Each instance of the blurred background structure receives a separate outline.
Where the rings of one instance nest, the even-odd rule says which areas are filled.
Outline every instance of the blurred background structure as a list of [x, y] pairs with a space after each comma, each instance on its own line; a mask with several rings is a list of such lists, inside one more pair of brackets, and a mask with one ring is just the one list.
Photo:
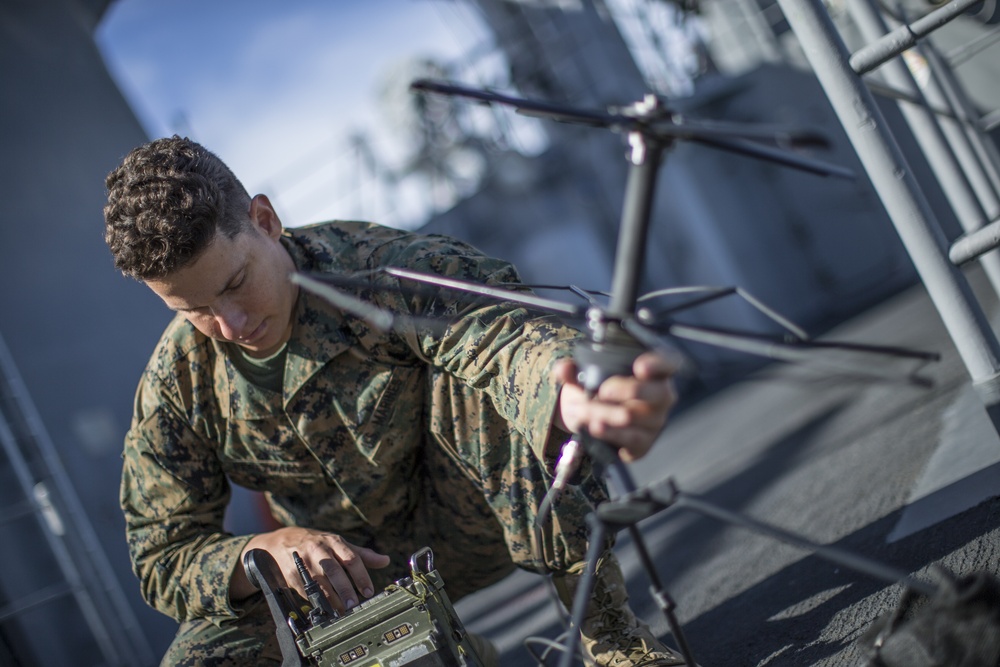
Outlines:
[[[658, 0], [458, 0], [406, 3], [451, 15], [461, 49], [444, 55], [412, 52], [397, 40], [397, 64], [379, 75], [383, 84], [373, 106], [386, 114], [374, 127], [313, 127], [314, 142], [287, 155], [268, 155], [247, 180], [251, 190], [267, 191], [291, 226], [333, 218], [359, 218], [457, 236], [518, 266], [526, 282], [608, 289], [627, 167], [623, 137], [606, 130], [527, 119], [505, 110], [407, 91], [414, 77], [441, 78], [589, 110], [630, 105], [651, 90], [689, 117], [820, 129], [832, 147], [813, 156], [854, 170], [856, 181], [825, 178], [687, 143], [669, 150], [657, 190], [645, 275], [645, 289], [690, 285], [739, 286], [816, 335], [916, 283], [914, 268], [780, 9], [768, 0], [707, 0], [675, 3]], [[129, 567], [117, 497], [121, 446], [139, 373], [170, 315], [147, 289], [116, 274], [102, 239], [103, 177], [129, 149], [158, 133], [148, 114], [140, 119], [143, 89], [128, 80], [128, 53], [114, 37], [126, 25], [130, 39], [151, 41], [154, 30], [126, 0], [3, 0], [0, 4], [0, 58], [4, 81], [0, 191], [5, 204], [0, 238], [0, 442], [0, 665], [154, 665], [176, 626], [144, 605]], [[995, 3], [979, 3], [930, 39], [972, 104], [984, 132], [995, 142], [1000, 95]], [[946, 237], [960, 235], [963, 211], [917, 140], [895, 90], [875, 76], [870, 84]], [[692, 397], [710, 392], [757, 367], [761, 362], [713, 348], [680, 343], [695, 365], [687, 386]], [[684, 315], [690, 323], [771, 332], [773, 325], [742, 304], [726, 301]], [[215, 150], [241, 174], [241, 163], [253, 161], [232, 137], [198, 131], [199, 119], [172, 108], [173, 127]], [[177, 29], [162, 55], [194, 67], [206, 46]], [[864, 37], [843, 2], [825, 5], [849, 45], [858, 46]], [[231, 520], [234, 531], [254, 528], [253, 502], [240, 495]], [[986, 222], [997, 218], [987, 184], [971, 184]], [[892, 11], [918, 17], [934, 7], [923, 0], [905, 0]], [[925, 80], [926, 62], [915, 52], [906, 59], [918, 82]], [[260, 72], [261, 86], [276, 85], [289, 73], [274, 68]], [[254, 4], [226, 3], [231, 13], [253, 12]], [[40, 628], [60, 627], [59, 642]], [[377, 21], [353, 29], [378, 33]], [[310, 13], [301, 2], [287, 10]]]

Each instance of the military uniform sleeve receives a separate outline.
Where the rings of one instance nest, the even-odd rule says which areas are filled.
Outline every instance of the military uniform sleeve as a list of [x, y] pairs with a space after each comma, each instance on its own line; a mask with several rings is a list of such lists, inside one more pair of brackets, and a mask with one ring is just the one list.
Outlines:
[[[567, 437], [552, 426], [560, 388], [551, 378], [552, 367], [558, 359], [571, 356], [574, 344], [583, 336], [577, 329], [567, 326], [557, 317], [529, 311], [517, 304], [473, 297], [454, 291], [437, 290], [434, 296], [416, 297], [409, 306], [421, 316], [442, 319], [451, 323], [445, 331], [418, 335], [422, 352], [432, 364], [489, 393], [498, 412], [527, 437], [538, 458], [551, 466], [555, 442]], [[519, 283], [520, 279], [513, 266], [504, 261], [487, 257], [467, 245], [440, 237], [429, 236], [392, 258], [392, 264], [424, 272], [493, 285]]]
[[121, 504], [125, 515], [127, 540], [134, 570], [140, 581], [143, 597], [154, 608], [180, 621], [201, 617], [237, 616], [237, 610], [230, 604], [228, 595], [231, 573], [249, 536], [234, 537], [223, 532], [224, 511], [230, 495], [229, 485], [211, 446], [193, 432], [183, 415], [161, 390], [148, 381], [148, 373], [137, 395], [133, 424], [126, 437], [121, 492]]

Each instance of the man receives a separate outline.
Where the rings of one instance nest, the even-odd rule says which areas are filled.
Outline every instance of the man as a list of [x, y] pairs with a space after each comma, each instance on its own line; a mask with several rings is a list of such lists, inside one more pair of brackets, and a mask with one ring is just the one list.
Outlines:
[[[577, 382], [570, 354], [579, 334], [551, 318], [533, 316], [517, 306], [471, 299], [450, 292], [409, 290], [377, 269], [391, 265], [487, 283], [516, 282], [514, 268], [449, 238], [417, 235], [365, 223], [331, 223], [286, 231], [265, 195], [250, 196], [224, 163], [200, 145], [175, 136], [138, 147], [107, 177], [106, 238], [118, 269], [150, 287], [177, 316], [159, 341], [138, 387], [133, 423], [126, 437], [121, 495], [133, 565], [148, 603], [182, 623], [163, 665], [277, 664], [280, 660], [270, 615], [241, 568], [241, 554], [258, 547], [273, 554], [290, 585], [299, 585], [290, 554], [296, 550], [337, 609], [350, 608], [404, 574], [409, 554], [429, 545], [453, 600], [497, 581], [517, 566], [553, 575], [562, 600], [569, 606], [587, 554], [584, 517], [606, 494], [592, 474], [563, 494], [540, 531], [533, 525], [563, 441], [583, 429], [615, 446], [626, 461], [647, 453], [674, 403], [670, 364], [659, 355], [641, 354], [630, 377], [612, 377], [591, 397]], [[583, 626], [584, 646], [601, 666], [682, 664], [629, 610], [620, 570], [609, 547], [597, 571], [595, 594]], [[288, 276], [297, 270], [351, 276], [371, 281], [356, 295], [404, 317], [399, 328], [386, 333], [296, 287]], [[263, 492], [281, 529], [250, 536], [230, 536], [221, 528], [231, 482]]]

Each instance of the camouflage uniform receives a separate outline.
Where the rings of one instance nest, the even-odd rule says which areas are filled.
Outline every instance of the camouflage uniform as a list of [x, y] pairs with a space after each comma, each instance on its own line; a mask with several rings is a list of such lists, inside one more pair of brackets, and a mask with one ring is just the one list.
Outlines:
[[391, 311], [451, 322], [442, 333], [411, 317], [395, 332], [383, 333], [300, 289], [280, 395], [249, 383], [235, 369], [219, 343], [203, 336], [180, 316], [169, 325], [150, 360], [137, 393], [133, 423], [126, 439], [121, 497], [133, 565], [148, 604], [183, 623], [170, 659], [187, 654], [189, 664], [230, 664], [193, 659], [196, 646], [232, 642], [228, 649], [217, 646], [220, 656], [243, 644], [258, 657], [259, 644], [273, 634], [259, 595], [235, 606], [228, 598], [229, 579], [248, 537], [224, 533], [223, 514], [230, 496], [229, 481], [264, 493], [279, 522], [329, 531], [392, 556], [390, 568], [371, 571], [377, 590], [404, 573], [409, 555], [425, 544], [434, 548], [435, 561], [453, 599], [495, 582], [517, 565], [535, 571], [562, 571], [586, 556], [585, 514], [605, 493], [593, 477], [558, 501], [539, 543], [532, 525], [554, 462], [544, 458], [564, 436], [550, 426], [558, 396], [549, 374], [555, 359], [568, 355], [579, 333], [550, 318], [530, 315], [524, 309], [442, 290], [399, 290], [399, 280], [369, 271], [390, 265], [482, 282], [504, 283], [518, 280], [514, 268], [449, 238], [417, 235], [369, 224], [337, 222], [286, 231], [282, 241], [299, 270], [362, 276], [375, 282], [372, 288], [356, 288], [355, 295]]

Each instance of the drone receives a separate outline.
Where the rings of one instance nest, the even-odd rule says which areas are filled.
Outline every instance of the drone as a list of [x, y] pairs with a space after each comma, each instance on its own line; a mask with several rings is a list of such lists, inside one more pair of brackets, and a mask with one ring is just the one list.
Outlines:
[[[793, 152], [797, 148], [827, 147], [828, 142], [819, 132], [690, 119], [669, 109], [656, 95], [648, 95], [631, 105], [603, 110], [580, 110], [443, 81], [420, 79], [410, 85], [415, 93], [454, 96], [480, 103], [513, 107], [519, 114], [611, 130], [627, 137], [628, 174], [610, 292], [597, 292], [573, 286], [563, 287], [579, 300], [573, 303], [536, 295], [535, 289], [554, 287], [516, 284], [488, 285], [400, 268], [387, 267], [367, 274], [335, 275], [300, 272], [291, 274], [292, 282], [383, 332], [414, 324], [437, 328], [442, 322], [386, 311], [361, 296], [380, 278], [389, 277], [408, 289], [450, 293], [460, 297], [510, 303], [580, 325], [587, 334], [573, 350], [582, 386], [592, 393], [610, 376], [630, 374], [633, 360], [646, 349], [676, 355], [667, 338], [692, 341], [775, 360], [823, 369], [826, 373], [867, 381], [902, 382], [918, 386], [930, 386], [918, 371], [941, 357], [936, 353], [888, 346], [812, 339], [801, 328], [738, 287], [679, 287], [638, 294], [657, 175], [665, 152], [680, 140], [729, 151], [825, 177], [853, 179], [851, 170]], [[544, 520], [550, 506], [586, 453], [599, 473], [606, 474], [620, 493], [587, 516], [592, 535], [588, 566], [574, 601], [570, 628], [579, 628], [593, 584], [592, 577], [604, 535], [610, 530], [628, 530], [649, 576], [654, 597], [688, 665], [698, 664], [673, 611], [676, 605], [663, 589], [636, 524], [670, 507], [682, 507], [765, 534], [852, 569], [926, 595], [933, 595], [938, 588], [889, 566], [850, 552], [815, 543], [788, 531], [745, 517], [678, 489], [672, 479], [640, 490], [612, 446], [582, 432], [564, 449], [550, 493], [539, 509], [539, 522]], [[676, 322], [676, 314], [735, 294], [780, 327], [782, 334], [770, 335]], [[559, 667], [570, 667], [577, 647], [578, 633], [570, 632]], [[655, 305], [664, 297], [682, 297], [684, 301], [666, 308]]]

